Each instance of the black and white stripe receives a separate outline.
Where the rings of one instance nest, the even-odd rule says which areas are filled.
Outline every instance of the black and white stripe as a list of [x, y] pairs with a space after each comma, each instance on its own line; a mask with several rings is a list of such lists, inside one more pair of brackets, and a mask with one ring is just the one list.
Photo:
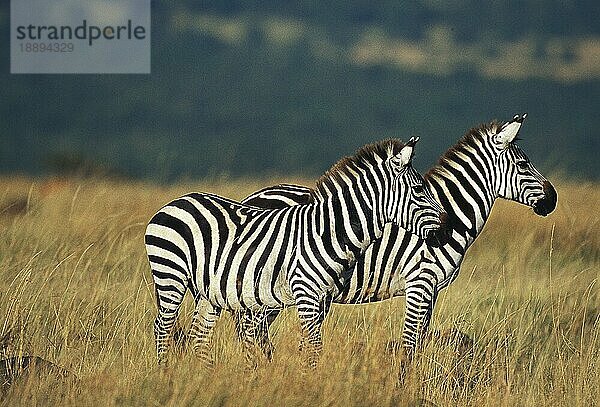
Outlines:
[[[429, 245], [421, 238], [395, 225], [386, 225], [381, 236], [370, 245], [351, 270], [349, 280], [342, 291], [332, 300], [336, 303], [351, 304], [375, 302], [398, 296], [406, 296], [406, 315], [403, 330], [403, 341], [405, 349], [411, 354], [428, 326], [438, 293], [457, 277], [465, 252], [481, 231], [490, 213], [494, 201], [499, 197], [509, 199], [532, 207], [536, 214], [545, 216], [555, 209], [557, 196], [552, 184], [539, 173], [522, 150], [514, 141], [526, 114], [504, 124], [492, 123], [471, 130], [441, 157], [440, 162], [425, 175], [425, 183], [448, 214], [451, 235], [446, 244], [435, 247]], [[238, 329], [243, 337], [243, 324], [248, 327], [253, 320], [260, 330], [256, 335], [259, 343], [270, 356], [271, 346], [266, 329], [277, 313], [272, 311], [266, 315], [248, 313], [244, 316], [238, 315]], [[266, 205], [271, 197], [288, 195], [288, 185], [280, 185], [251, 194], [243, 202], [254, 205]], [[301, 187], [305, 197], [310, 195], [310, 188], [293, 186], [295, 197]]]
[[332, 299], [344, 292], [346, 273], [369, 244], [381, 234], [385, 224], [393, 221], [425, 238], [433, 234], [441, 225], [441, 207], [423, 188], [423, 179], [410, 165], [416, 138], [405, 145], [397, 140], [388, 140], [363, 147], [355, 156], [342, 159], [318, 181], [316, 188], [302, 204], [278, 209], [263, 209], [238, 203], [215, 195], [195, 193], [181, 197], [164, 206], [149, 222], [146, 232], [146, 248], [154, 279], [159, 313], [154, 324], [159, 364], [166, 363], [168, 345], [172, 329], [185, 293], [189, 288], [197, 303], [192, 325], [195, 352], [206, 364], [211, 363], [208, 350], [212, 331], [222, 309], [233, 311], [258, 311], [296, 305], [301, 319], [304, 342], [308, 345], [310, 365], [315, 366], [321, 347], [321, 325]]

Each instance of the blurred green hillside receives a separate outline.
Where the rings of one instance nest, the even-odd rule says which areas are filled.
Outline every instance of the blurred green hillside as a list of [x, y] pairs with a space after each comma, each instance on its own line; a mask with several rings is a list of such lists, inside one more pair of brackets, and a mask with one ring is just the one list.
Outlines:
[[[205, 2], [181, 1], [152, 1], [152, 75], [9, 75], [9, 48], [4, 46], [0, 79], [0, 172], [40, 174], [75, 171], [93, 172], [166, 181], [209, 176], [259, 174], [318, 174], [362, 144], [385, 137], [422, 136], [416, 166], [424, 171], [470, 127], [494, 119], [506, 120], [516, 113], [529, 112], [520, 143], [543, 171], [559, 170], [569, 177], [599, 179], [600, 123], [600, 3], [596, 1], [492, 1], [488, 2], [427, 0], [415, 2], [382, 1], [288, 2], [262, 1]], [[9, 2], [1, 3], [0, 26], [4, 45], [9, 43]]]

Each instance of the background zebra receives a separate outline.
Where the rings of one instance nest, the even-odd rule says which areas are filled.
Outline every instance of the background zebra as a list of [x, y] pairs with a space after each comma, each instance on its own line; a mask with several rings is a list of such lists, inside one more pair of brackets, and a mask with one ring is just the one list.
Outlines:
[[273, 210], [256, 208], [213, 195], [194, 193], [179, 198], [164, 206], [150, 221], [146, 230], [145, 242], [156, 290], [158, 313], [154, 326], [159, 364], [166, 364], [169, 339], [181, 303], [188, 287], [197, 302], [191, 329], [195, 338], [194, 349], [204, 363], [210, 364], [209, 344], [213, 328], [222, 309], [234, 311], [280, 308], [287, 305], [297, 305], [305, 340], [310, 347], [309, 362], [314, 367], [321, 348], [321, 325], [332, 299], [344, 291], [346, 272], [373, 240], [380, 236], [386, 223], [395, 222], [425, 238], [440, 227], [441, 206], [423, 188], [423, 179], [410, 164], [417, 139], [413, 138], [405, 145], [398, 140], [387, 140], [363, 147], [352, 157], [346, 157], [333, 166], [318, 182], [309, 203]]
[[[349, 282], [333, 301], [337, 303], [350, 304], [375, 302], [402, 295], [406, 295], [406, 313], [403, 331], [403, 344], [409, 357], [428, 326], [438, 293], [457, 277], [464, 254], [481, 231], [497, 198], [509, 199], [532, 207], [536, 215], [547, 216], [556, 207], [557, 195], [551, 183], [538, 172], [522, 149], [514, 143], [526, 114], [502, 125], [495, 122], [472, 129], [455, 145], [448, 150], [425, 176], [425, 183], [448, 214], [451, 236], [445, 245], [433, 247], [417, 236], [395, 225], [386, 225], [382, 236], [373, 243], [357, 261], [350, 273]], [[249, 313], [235, 315], [238, 335], [256, 341], [269, 359], [273, 347], [268, 337], [268, 327], [276, 317], [278, 311], [270, 310], [263, 314]], [[283, 184], [259, 191], [247, 197], [243, 202], [268, 207], [280, 207], [295, 199], [301, 202], [310, 196], [310, 188]]]

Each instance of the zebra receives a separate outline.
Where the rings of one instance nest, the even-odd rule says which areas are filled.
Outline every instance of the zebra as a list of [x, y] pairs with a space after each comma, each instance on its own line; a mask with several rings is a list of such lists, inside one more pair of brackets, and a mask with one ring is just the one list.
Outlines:
[[411, 165], [414, 148], [419, 138], [412, 138], [405, 144], [395, 138], [364, 146], [353, 156], [343, 158], [320, 178], [307, 203], [278, 209], [264, 209], [246, 205], [212, 194], [191, 193], [168, 203], [152, 217], [146, 229], [145, 244], [155, 286], [158, 313], [154, 325], [158, 365], [167, 365], [169, 341], [178, 310], [188, 288], [197, 302], [190, 330], [194, 338], [193, 349], [205, 366], [213, 365], [209, 354], [211, 334], [223, 308], [232, 311], [275, 309], [293, 305], [297, 307], [303, 334], [301, 346], [308, 354], [308, 365], [315, 367], [322, 347], [321, 328], [332, 298], [344, 290], [345, 273], [371, 242], [380, 235], [386, 223], [394, 222], [414, 232], [422, 238], [434, 241], [443, 239], [444, 214], [439, 204], [423, 187], [423, 178]]
[[[492, 122], [472, 129], [440, 158], [439, 163], [428, 171], [424, 178], [426, 188], [430, 189], [448, 214], [450, 236], [445, 244], [435, 247], [398, 225], [387, 224], [380, 238], [376, 239], [358, 259], [351, 271], [349, 281], [332, 301], [341, 304], [356, 304], [377, 302], [394, 297], [406, 296], [406, 310], [402, 336], [403, 357], [411, 359], [415, 349], [426, 333], [439, 292], [457, 278], [464, 255], [482, 229], [497, 198], [503, 198], [530, 206], [537, 215], [546, 216], [554, 210], [557, 200], [557, 194], [553, 186], [533, 165], [525, 153], [515, 142], [523, 121], [528, 116], [524, 114], [504, 123]], [[277, 316], [278, 310], [267, 310], [261, 313], [246, 312], [233, 314], [239, 338], [255, 342], [270, 361], [273, 350], [267, 329]], [[283, 207], [292, 201], [303, 202], [311, 196], [311, 188], [282, 184], [277, 186], [263, 189], [245, 198], [242, 202], [263, 207]]]

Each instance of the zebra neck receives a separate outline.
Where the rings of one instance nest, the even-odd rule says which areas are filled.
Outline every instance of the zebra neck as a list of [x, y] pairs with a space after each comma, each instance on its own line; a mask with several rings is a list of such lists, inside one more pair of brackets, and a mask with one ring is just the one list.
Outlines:
[[326, 240], [326, 246], [330, 247], [336, 255], [335, 257], [353, 260], [368, 247], [371, 242], [381, 235], [384, 226], [378, 221], [371, 204], [367, 202], [359, 195], [345, 191], [341, 194], [330, 196], [314, 208], [313, 220], [317, 227], [317, 231], [321, 239]]
[[455, 163], [447, 163], [437, 168], [435, 174], [427, 179], [430, 188], [449, 216], [450, 226], [454, 232], [459, 234], [462, 245], [468, 247], [482, 230], [489, 216], [496, 197], [493, 186], [493, 181], [480, 174], [473, 168], [462, 168]]

